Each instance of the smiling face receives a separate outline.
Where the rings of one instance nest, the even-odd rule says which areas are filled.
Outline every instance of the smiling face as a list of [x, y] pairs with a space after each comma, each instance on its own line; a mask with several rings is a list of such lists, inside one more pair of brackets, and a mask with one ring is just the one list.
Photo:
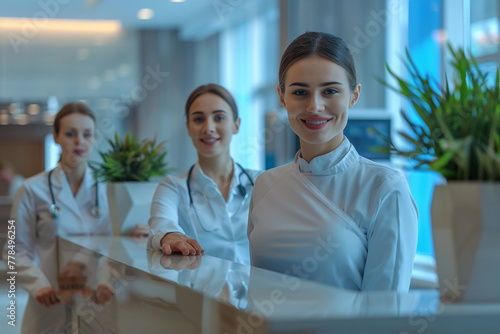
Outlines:
[[70, 168], [78, 168], [82, 163], [86, 163], [87, 159], [91, 152], [95, 141], [95, 121], [89, 116], [77, 113], [71, 113], [60, 119], [59, 128], [59, 133], [53, 133], [55, 142], [60, 145], [62, 149], [61, 160], [61, 164], [62, 164]]
[[186, 124], [189, 136], [190, 136], [199, 156], [204, 157], [217, 157], [226, 154], [229, 156], [229, 145], [233, 134], [237, 133], [239, 129], [240, 119], [234, 120], [232, 110], [228, 103], [216, 94], [206, 93], [197, 97], [193, 102], [189, 108], [188, 117]]
[[348, 109], [356, 103], [359, 97], [361, 87], [358, 83], [353, 91], [351, 89], [346, 71], [342, 67], [330, 60], [321, 56], [313, 55], [297, 61], [290, 66], [286, 73], [284, 93], [278, 88], [281, 103], [288, 113], [288, 117], [291, 128], [299, 136], [303, 158], [310, 162], [315, 157], [329, 152], [339, 146], [343, 139], [343, 131], [347, 123], [348, 115]]

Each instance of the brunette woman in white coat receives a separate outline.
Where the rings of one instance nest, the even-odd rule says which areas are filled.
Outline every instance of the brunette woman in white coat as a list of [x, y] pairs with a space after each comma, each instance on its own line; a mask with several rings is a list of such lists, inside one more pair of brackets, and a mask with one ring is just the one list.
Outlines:
[[197, 87], [188, 97], [185, 108], [187, 131], [197, 151], [198, 160], [187, 172], [177, 177], [168, 175], [159, 185], [154, 196], [149, 223], [151, 231], [149, 238], [149, 248], [161, 250], [166, 254], [181, 253], [185, 255], [206, 254], [242, 263], [249, 264], [248, 240], [246, 235], [249, 201], [257, 171], [247, 170], [230, 157], [230, 144], [232, 136], [239, 131], [240, 120], [236, 104], [231, 94], [224, 88], [214, 83]]
[[404, 175], [396, 170], [361, 157], [343, 134], [348, 118], [348, 110], [357, 103], [362, 88], [356, 80], [354, 61], [346, 43], [338, 37], [325, 33], [308, 32], [295, 39], [286, 49], [280, 62], [278, 91], [281, 104], [287, 110], [290, 127], [300, 138], [300, 149], [292, 163], [265, 172], [257, 179], [250, 206], [248, 233], [252, 265], [263, 268], [352, 290], [382, 290], [405, 291], [409, 288], [417, 241], [417, 210]]
[[[82, 263], [70, 262], [63, 268], [58, 268], [57, 236], [78, 235], [110, 235], [112, 230], [109, 220], [105, 186], [97, 187], [87, 161], [95, 142], [96, 121], [92, 111], [82, 103], [69, 103], [63, 107], [55, 117], [53, 136], [55, 141], [62, 149], [61, 158], [57, 167], [49, 172], [43, 172], [26, 180], [17, 192], [13, 202], [11, 216], [15, 221], [15, 267], [17, 283], [30, 293], [22, 324], [22, 333], [56, 333], [63, 332], [73, 325], [66, 318], [65, 308], [57, 296], [57, 276], [63, 274], [79, 273], [84, 269]], [[4, 260], [7, 264], [7, 248], [4, 252]]]

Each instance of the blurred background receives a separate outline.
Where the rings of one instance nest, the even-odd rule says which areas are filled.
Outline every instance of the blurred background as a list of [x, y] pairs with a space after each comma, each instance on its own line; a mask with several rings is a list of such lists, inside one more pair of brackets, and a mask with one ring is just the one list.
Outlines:
[[[349, 44], [355, 58], [359, 81], [362, 85], [361, 100], [351, 111], [346, 134], [363, 156], [404, 168], [404, 163], [370, 151], [368, 146], [380, 144], [372, 129], [394, 136], [401, 125], [399, 110], [410, 108], [398, 96], [380, 84], [377, 78], [388, 80], [385, 63], [404, 76], [401, 58], [407, 48], [421, 71], [431, 74], [438, 82], [442, 82], [448, 57], [446, 43], [470, 49], [485, 71], [495, 71], [499, 58], [499, 8], [497, 0], [175, 0], [39, 0], [1, 0], [0, 5], [0, 159], [9, 161], [16, 173], [26, 178], [56, 165], [59, 153], [52, 139], [52, 121], [59, 108], [67, 102], [79, 100], [88, 104], [98, 117], [98, 141], [91, 160], [99, 160], [98, 151], [107, 149], [106, 139], [130, 130], [141, 139], [154, 137], [167, 141], [169, 167], [183, 173], [196, 161], [196, 154], [184, 126], [184, 103], [190, 92], [199, 85], [214, 82], [226, 87], [235, 95], [242, 118], [240, 133], [234, 137], [231, 149], [233, 157], [247, 168], [266, 169], [291, 161], [298, 148], [297, 139], [288, 126], [285, 112], [281, 109], [276, 91], [280, 55], [289, 42], [306, 31], [323, 31], [339, 35]], [[427, 173], [411, 172], [407, 176], [420, 211], [418, 250], [423, 279], [434, 280], [432, 275], [433, 255], [429, 223], [429, 209], [435, 177]], [[6, 197], [1, 197], [2, 222], [6, 221], [11, 201]], [[0, 194], [7, 195], [6, 185], [1, 184]]]

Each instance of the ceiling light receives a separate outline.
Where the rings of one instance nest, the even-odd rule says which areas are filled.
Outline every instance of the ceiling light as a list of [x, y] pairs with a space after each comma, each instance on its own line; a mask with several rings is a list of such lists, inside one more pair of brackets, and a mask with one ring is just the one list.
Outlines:
[[183, 2], [186, 0], [169, 0], [172, 2], [176, 2], [181, 3], [179, 2]]
[[87, 33], [113, 33], [117, 32], [121, 29], [121, 25], [118, 21], [110, 20], [78, 20], [56, 19], [47, 19], [40, 21], [33, 19], [32, 20], [25, 18], [8, 18], [0, 17], [0, 29], [20, 30], [24, 31], [28, 29], [43, 32], [63, 32], [80, 33], [78, 32]]
[[151, 19], [154, 15], [154, 11], [151, 9], [147, 8], [143, 8], [137, 12], [137, 17], [142, 20], [147, 20]]

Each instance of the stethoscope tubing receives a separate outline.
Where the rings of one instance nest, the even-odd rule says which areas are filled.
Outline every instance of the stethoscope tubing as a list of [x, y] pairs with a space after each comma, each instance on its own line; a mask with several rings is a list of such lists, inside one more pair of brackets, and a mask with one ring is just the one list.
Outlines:
[[[248, 179], [249, 180], [252, 187], [254, 186], [254, 182], [248, 173], [240, 164], [235, 162], [236, 165], [241, 169], [242, 173], [239, 174], [239, 181], [238, 188], [241, 194], [245, 199], [247, 195], [244, 187], [241, 183], [241, 174], [244, 174]], [[189, 170], [187, 180], [186, 180], [189, 199], [190, 205], [193, 205], [193, 201], [191, 189], [190, 184], [191, 182], [192, 172], [195, 166], [196, 165], [192, 165]]]
[[[53, 218], [57, 218], [60, 214], [60, 208], [56, 203], [54, 194], [51, 180], [52, 174], [55, 169], [54, 167], [48, 174], [48, 181], [49, 189], [51, 197], [52, 204], [50, 205], [49, 210], [50, 213]], [[98, 184], [99, 184], [96, 180], [95, 187], [95, 205], [91, 210], [91, 214], [96, 218], [100, 217], [102, 214], [99, 204], [99, 197]]]

